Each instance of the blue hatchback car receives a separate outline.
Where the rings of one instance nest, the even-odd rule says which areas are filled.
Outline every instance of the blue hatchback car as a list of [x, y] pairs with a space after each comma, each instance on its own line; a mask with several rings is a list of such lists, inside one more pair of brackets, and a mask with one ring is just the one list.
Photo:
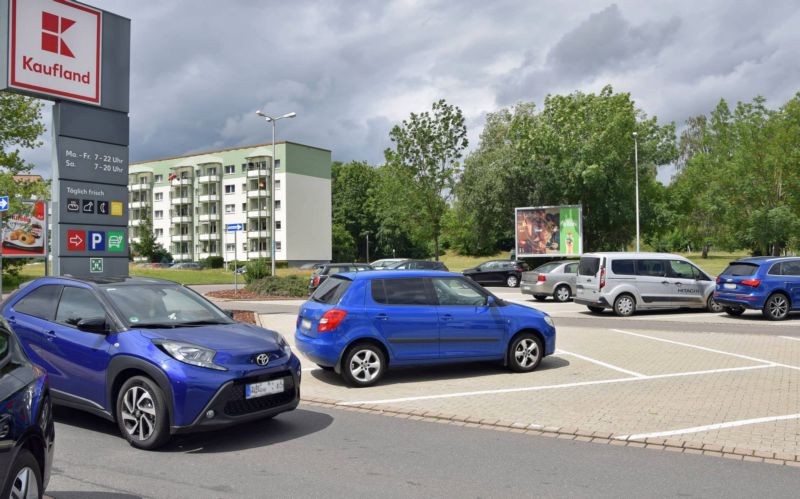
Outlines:
[[761, 310], [764, 316], [770, 320], [786, 320], [791, 310], [800, 310], [800, 257], [755, 257], [741, 259], [733, 262], [718, 276], [714, 297], [718, 304], [722, 305], [725, 312], [733, 316], [741, 315], [747, 309]]
[[529, 372], [536, 368], [544, 356], [552, 354], [555, 349], [556, 331], [551, 319], [547, 314], [532, 308], [500, 300], [482, 287], [462, 275], [437, 271], [374, 271], [368, 272], [337, 274], [326, 280], [300, 309], [295, 334], [297, 348], [324, 369], [337, 371], [352, 386], [360, 387], [372, 385], [381, 379], [387, 367], [470, 361], [499, 360], [516, 372]]
[[28, 357], [48, 372], [53, 402], [83, 410], [117, 422], [122, 435], [136, 448], [153, 449], [167, 442], [172, 434], [217, 428], [254, 419], [267, 418], [295, 408], [299, 403], [300, 363], [284, 339], [278, 333], [232, 320], [227, 314], [195, 292], [176, 283], [159, 279], [131, 278], [83, 280], [47, 277], [34, 280], [3, 303], [2, 315], [12, 325]]

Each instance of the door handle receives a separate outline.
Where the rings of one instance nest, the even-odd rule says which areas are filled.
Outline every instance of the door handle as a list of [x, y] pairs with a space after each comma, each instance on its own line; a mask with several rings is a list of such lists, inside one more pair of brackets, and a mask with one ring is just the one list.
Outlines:
[[377, 315], [374, 317], [378, 320], [384, 320], [384, 321], [389, 319], [388, 315], [384, 313], [382, 313]]
[[44, 333], [46, 333], [46, 336], [47, 340], [51, 342], [55, 340], [56, 338], [56, 334], [54, 330], [48, 330]]
[[663, 281], [662, 280], [662, 284], [666, 285], [670, 284], [669, 281], [665, 281], [667, 280]]
[[11, 316], [13, 317], [9, 317], [7, 320], [8, 323], [13, 325], [14, 323], [15, 325], [17, 321], [16, 321], [15, 317]]
[[446, 314], [442, 316], [441, 315], [441, 320], [444, 321], [449, 321], [453, 319], [452, 315], [450, 314]]

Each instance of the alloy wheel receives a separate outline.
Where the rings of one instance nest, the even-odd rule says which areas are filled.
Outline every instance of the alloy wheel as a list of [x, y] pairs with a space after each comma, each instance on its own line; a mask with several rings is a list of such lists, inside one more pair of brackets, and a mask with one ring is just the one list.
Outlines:
[[379, 374], [381, 370], [381, 361], [376, 353], [368, 349], [364, 349], [356, 352], [351, 358], [349, 365], [350, 372], [353, 378], [362, 383], [367, 383], [375, 379]]
[[512, 288], [517, 286], [518, 282], [518, 278], [516, 276], [512, 275], [507, 277], [507, 285]]
[[527, 369], [534, 365], [537, 361], [539, 356], [539, 349], [536, 341], [530, 338], [525, 338], [518, 343], [514, 351], [514, 356], [515, 360], [520, 367]]
[[125, 428], [129, 435], [137, 440], [143, 441], [148, 439], [153, 433], [156, 427], [156, 410], [152, 395], [143, 386], [133, 386], [124, 393], [121, 412]]
[[773, 294], [768, 300], [766, 306], [771, 319], [783, 319], [788, 314], [789, 306], [788, 301], [782, 294]]
[[39, 499], [39, 491], [38, 484], [35, 472], [32, 468], [26, 466], [19, 470], [15, 478], [10, 491], [10, 499]]

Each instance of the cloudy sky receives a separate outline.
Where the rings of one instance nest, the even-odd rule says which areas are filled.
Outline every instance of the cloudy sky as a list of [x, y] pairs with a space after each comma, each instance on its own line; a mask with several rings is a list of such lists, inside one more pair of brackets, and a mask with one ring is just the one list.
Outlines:
[[[486, 114], [524, 100], [540, 104], [547, 93], [595, 92], [610, 82], [616, 91], [630, 92], [639, 107], [662, 122], [675, 121], [679, 126], [690, 116], [709, 112], [720, 98], [734, 102], [762, 95], [776, 108], [800, 89], [800, 7], [795, 0], [688, 0], [670, 1], [522, 0], [432, 1], [418, 0], [262, 1], [250, 0], [95, 0], [86, 2], [132, 19], [131, 162], [204, 150], [271, 141], [271, 128], [253, 114], [257, 108], [276, 115], [296, 111], [297, 119], [278, 122], [278, 138], [331, 149], [335, 160], [381, 163], [390, 128], [413, 112], [425, 111], [439, 97], [462, 108], [467, 118], [471, 142], [476, 145]], [[25, 154], [39, 173], [49, 174], [50, 142], [48, 134], [43, 147]]]

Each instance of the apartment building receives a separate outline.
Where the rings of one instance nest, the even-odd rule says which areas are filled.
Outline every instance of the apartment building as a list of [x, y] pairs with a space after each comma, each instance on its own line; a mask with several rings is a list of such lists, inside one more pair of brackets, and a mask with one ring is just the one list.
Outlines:
[[[275, 233], [276, 261], [287, 261], [291, 267], [310, 262], [331, 261], [331, 151], [290, 142], [278, 142], [273, 153], [271, 144], [233, 148], [130, 164], [129, 173], [130, 242], [139, 242], [141, 225], [146, 213], [152, 218], [154, 234], [158, 242], [170, 251], [176, 261], [199, 261], [211, 256], [222, 256], [226, 261], [270, 258], [270, 202], [275, 204]], [[275, 164], [275, 200], [270, 197], [270, 173], [273, 160]], [[230, 224], [240, 224], [242, 230], [235, 232], [225, 231]]]

